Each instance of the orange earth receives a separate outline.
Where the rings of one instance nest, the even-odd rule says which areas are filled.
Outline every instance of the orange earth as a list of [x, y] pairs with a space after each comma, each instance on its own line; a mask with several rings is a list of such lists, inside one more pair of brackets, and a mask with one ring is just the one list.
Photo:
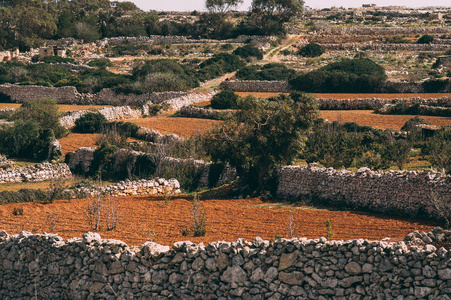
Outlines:
[[[203, 237], [182, 236], [180, 229], [192, 223], [192, 201], [182, 198], [175, 198], [166, 205], [161, 197], [136, 196], [111, 198], [119, 201], [120, 217], [118, 228], [112, 231], [98, 231], [103, 238], [118, 239], [130, 245], [138, 245], [151, 240], [164, 245], [171, 245], [177, 241], [189, 240], [196, 243], [202, 242], [206, 243], [219, 240], [234, 241], [238, 238], [252, 239], [257, 236], [270, 240], [278, 236], [288, 237], [289, 212], [292, 211], [294, 219], [293, 231], [298, 237], [317, 238], [325, 236], [327, 232], [324, 221], [331, 218], [334, 234], [332, 238], [345, 240], [362, 238], [377, 240], [389, 237], [391, 241], [400, 241], [409, 233], [416, 230], [428, 231], [436, 225], [433, 223], [359, 212], [343, 211], [335, 211], [305, 207], [285, 207], [281, 209], [279, 205], [266, 203], [258, 199], [226, 200], [206, 200], [200, 202], [206, 211], [207, 234]], [[35, 233], [50, 232], [56, 233], [65, 238], [78, 237], [90, 230], [85, 212], [89, 199], [71, 200], [59, 200], [52, 204], [26, 203], [0, 205], [0, 230], [5, 230], [10, 234], [16, 234], [23, 230]], [[15, 216], [11, 213], [14, 207], [23, 207], [24, 215]], [[105, 227], [103, 219], [100, 226]]]
[[176, 134], [180, 136], [185, 137], [193, 135], [197, 133], [202, 133], [207, 131], [215, 125], [221, 123], [221, 121], [207, 119], [191, 118], [172, 117], [164, 116], [159, 116], [155, 117], [125, 120], [139, 125], [149, 129], [152, 129], [158, 131], [163, 134]]
[[[321, 117], [330, 121], [338, 121], [342, 123], [349, 122], [355, 122], [360, 125], [364, 125], [382, 129], [390, 128], [396, 130], [400, 130], [403, 125], [410, 119], [416, 117], [413, 115], [382, 115], [374, 113], [372, 110], [320, 110]], [[425, 116], [418, 116], [430, 122], [434, 125], [441, 126], [451, 126], [451, 118], [447, 117]]]
[[[451, 93], [404, 93], [406, 94], [395, 93], [391, 94], [387, 93], [365, 94], [343, 93], [344, 94], [330, 93], [313, 93], [317, 98], [336, 99], [352, 99], [361, 98], [359, 99], [370, 98], [391, 99], [404, 98], [408, 98], [419, 97], [425, 99], [431, 98], [435, 98], [450, 97]], [[234, 92], [238, 95], [242, 97], [252, 94], [260, 98], [267, 98], [275, 96], [282, 93], [270, 93], [248, 92]], [[288, 94], [287, 92], [282, 94]]]

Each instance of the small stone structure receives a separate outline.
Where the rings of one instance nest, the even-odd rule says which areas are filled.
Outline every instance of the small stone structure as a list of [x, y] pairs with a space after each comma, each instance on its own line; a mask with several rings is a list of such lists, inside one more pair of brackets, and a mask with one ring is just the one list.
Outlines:
[[184, 106], [177, 112], [178, 116], [182, 117], [197, 118], [209, 119], [218, 120], [225, 120], [230, 118], [234, 112], [233, 111], [223, 110], [207, 109], [202, 107], [190, 106]]
[[81, 238], [73, 238], [66, 241], [54, 234], [34, 234], [23, 231], [17, 235], [8, 235], [4, 230], [0, 232], [0, 299], [35, 298], [58, 299], [289, 299], [448, 299], [451, 292], [451, 251], [437, 247], [432, 244], [451, 242], [451, 232], [436, 228], [430, 232], [409, 234], [404, 241], [395, 243], [368, 240], [328, 241], [324, 238], [316, 239], [280, 239], [272, 243], [257, 237], [251, 243], [239, 238], [236, 242], [214, 242], [207, 245], [188, 242], [178, 242], [169, 247], [150, 242], [132, 248], [117, 240], [102, 240], [99, 234], [88, 232]]
[[5, 169], [12, 168], [16, 167], [15, 162], [10, 160], [5, 157], [1, 155], [0, 156], [0, 170]]
[[68, 178], [72, 176], [72, 174], [67, 164], [57, 164], [43, 163], [39, 164], [22, 168], [8, 168], [0, 171], [0, 183], [34, 182], [47, 181], [61, 178]]
[[333, 206], [347, 206], [356, 209], [364, 209], [376, 212], [416, 217], [422, 217], [434, 219], [439, 219], [431, 200], [431, 196], [446, 204], [451, 205], [451, 177], [431, 170], [415, 171], [391, 171], [387, 172], [373, 171], [367, 168], [362, 168], [355, 172], [344, 170], [335, 170], [331, 168], [319, 168], [313, 165], [309, 166], [288, 166], [282, 167], [279, 173], [279, 183], [277, 191], [277, 196], [286, 199], [312, 199], [325, 202]]

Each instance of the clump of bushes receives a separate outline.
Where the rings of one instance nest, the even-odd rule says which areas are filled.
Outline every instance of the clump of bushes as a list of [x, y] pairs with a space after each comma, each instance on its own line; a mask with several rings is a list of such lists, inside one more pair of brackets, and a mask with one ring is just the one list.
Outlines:
[[255, 47], [251, 45], [246, 45], [236, 49], [233, 53], [234, 54], [244, 59], [250, 59], [255, 58], [259, 60], [263, 59], [263, 52], [256, 47]]
[[76, 132], [83, 133], [93, 133], [100, 132], [100, 131], [106, 124], [108, 122], [106, 118], [101, 113], [97, 112], [89, 112], [83, 115], [75, 121], [75, 126], [73, 130]]
[[233, 72], [240, 68], [244, 66], [245, 64], [237, 55], [225, 53], [220, 53], [213, 56], [213, 57], [203, 62], [199, 66], [198, 75], [199, 81], [204, 81], [212, 79], [227, 73]]
[[426, 35], [428, 34], [421, 36], [417, 41], [416, 43], [419, 44], [429, 44], [433, 43], [434, 39], [434, 36], [430, 35]]
[[104, 68], [113, 66], [112, 62], [109, 59], [105, 58], [101, 58], [97, 59], [94, 59], [89, 62], [88, 65], [92, 67]]
[[215, 109], [229, 109], [236, 108], [237, 106], [237, 101], [239, 97], [233, 91], [225, 90], [220, 92], [213, 97], [211, 101], [211, 107]]
[[365, 93], [374, 92], [380, 89], [387, 77], [383, 68], [371, 60], [366, 58], [358, 58], [356, 59], [345, 59], [339, 62], [333, 63], [316, 70], [301, 75], [290, 81], [290, 83], [293, 89], [308, 92], [320, 92], [324, 93], [328, 92], [335, 93]]
[[299, 55], [306, 57], [317, 57], [322, 55], [325, 51], [324, 47], [318, 44], [314, 43], [310, 43], [302, 47], [298, 52]]
[[284, 64], [274, 63], [270, 63], [262, 66], [256, 65], [246, 66], [237, 71], [236, 77], [241, 80], [267, 80], [271, 81], [276, 80], [289, 80], [295, 77], [295, 71], [286, 67]]

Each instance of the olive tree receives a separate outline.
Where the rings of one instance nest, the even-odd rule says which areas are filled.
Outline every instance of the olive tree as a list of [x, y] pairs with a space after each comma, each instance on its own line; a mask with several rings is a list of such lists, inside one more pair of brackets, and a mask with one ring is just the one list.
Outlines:
[[254, 95], [238, 100], [239, 111], [234, 119], [229, 120], [220, 126], [215, 128], [205, 136], [205, 143], [207, 152], [215, 162], [227, 163], [236, 168], [238, 174], [243, 184], [252, 189], [261, 190], [270, 186], [275, 180], [276, 171], [279, 166], [292, 163], [293, 159], [297, 157], [304, 145], [304, 131], [312, 125], [313, 121], [318, 115], [316, 99], [311, 95], [298, 94], [290, 96], [281, 96], [269, 99], [257, 99]]

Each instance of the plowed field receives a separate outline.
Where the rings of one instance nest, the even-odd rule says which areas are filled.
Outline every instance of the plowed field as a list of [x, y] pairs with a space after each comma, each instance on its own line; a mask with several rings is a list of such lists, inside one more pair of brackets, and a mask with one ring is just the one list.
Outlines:
[[[376, 94], [344, 94], [316, 93], [312, 93], [318, 98], [344, 99], [371, 98], [391, 99], [402, 98], [408, 98], [419, 97], [425, 99], [431, 98], [435, 98], [450, 97], [451, 93], [417, 93], [395, 94], [382, 93]], [[257, 97], [262, 98], [270, 98], [281, 93], [267, 93], [245, 92], [235, 92], [238, 96], [244, 97], [248, 95], [253, 94]]]
[[179, 135], [183, 137], [190, 136], [196, 133], [201, 133], [209, 130], [213, 126], [220, 123], [220, 121], [204, 119], [192, 118], [166, 117], [168, 116], [158, 116], [158, 117], [135, 119], [125, 120], [127, 121], [135, 123], [146, 128], [151, 129], [158, 131], [163, 134], [175, 134]]
[[[384, 115], [376, 114], [370, 110], [350, 110], [336, 111], [338, 110], [330, 111], [324, 110], [320, 111], [321, 117], [330, 121], [349, 122], [355, 122], [361, 125], [371, 126], [376, 128], [385, 129], [390, 128], [399, 131], [406, 121], [416, 116], [412, 115]], [[441, 126], [447, 126], [451, 125], [451, 118], [446, 117], [424, 116], [419, 117], [426, 119], [434, 125]]]
[[74, 151], [82, 147], [96, 147], [95, 143], [99, 136], [99, 134], [83, 134], [71, 133], [66, 137], [59, 139], [60, 145], [61, 143], [62, 150], [64, 154]]
[[[268, 204], [258, 199], [236, 200], [210, 200], [200, 201], [207, 213], [207, 233], [205, 237], [185, 237], [180, 233], [180, 229], [191, 224], [191, 201], [179, 198], [170, 201], [168, 205], [160, 198], [138, 197], [119, 197], [120, 213], [120, 224], [116, 230], [99, 232], [103, 238], [112, 238], [121, 240], [130, 245], [139, 245], [152, 239], [163, 245], [171, 245], [177, 241], [189, 240], [197, 243], [202, 242], [206, 243], [219, 240], [234, 241], [238, 238], [252, 239], [257, 236], [267, 239], [273, 239], [275, 235], [287, 237], [289, 214], [290, 209]], [[331, 211], [323, 209], [299, 208], [291, 208], [294, 218], [294, 231], [299, 237], [318, 238], [326, 235], [325, 220], [331, 218], [335, 234], [331, 239], [352, 239], [363, 238], [378, 240], [388, 237], [393, 241], [402, 240], [406, 234], [415, 230], [429, 231], [435, 224], [373, 214], [344, 211]], [[84, 213], [88, 199], [69, 201], [65, 200], [57, 201], [52, 204], [30, 203], [0, 205], [0, 230], [5, 230], [12, 235], [24, 230], [39, 233], [52, 231], [65, 238], [78, 237], [90, 230]], [[12, 216], [13, 207], [24, 207], [24, 216]]]

